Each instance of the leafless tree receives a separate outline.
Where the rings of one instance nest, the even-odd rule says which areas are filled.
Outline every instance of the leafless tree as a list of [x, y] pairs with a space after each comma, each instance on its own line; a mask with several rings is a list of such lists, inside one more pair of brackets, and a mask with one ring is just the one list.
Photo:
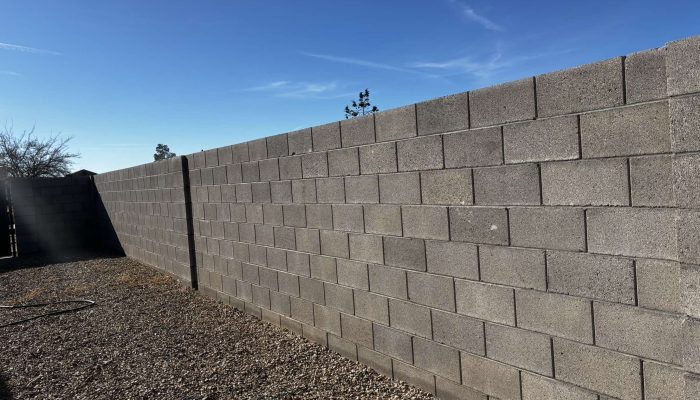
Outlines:
[[59, 135], [53, 135], [42, 139], [36, 136], [33, 128], [20, 134], [15, 134], [11, 126], [7, 126], [0, 131], [0, 167], [6, 167], [10, 177], [60, 177], [69, 173], [74, 159], [80, 157], [80, 154], [69, 152], [68, 144], [72, 138]]

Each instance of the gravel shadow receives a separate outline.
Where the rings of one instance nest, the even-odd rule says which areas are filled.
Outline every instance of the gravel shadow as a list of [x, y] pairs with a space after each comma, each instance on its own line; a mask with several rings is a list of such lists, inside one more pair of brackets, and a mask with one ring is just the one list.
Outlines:
[[13, 398], [5, 379], [5, 378], [2, 373], [1, 375], [0, 373], [0, 400], [12, 400]]
[[45, 266], [50, 264], [69, 263], [82, 261], [86, 261], [94, 259], [106, 259], [123, 257], [123, 254], [116, 252], [87, 252], [80, 251], [76, 252], [68, 252], [64, 254], [51, 256], [43, 255], [35, 255], [0, 258], [0, 274], [11, 271]]

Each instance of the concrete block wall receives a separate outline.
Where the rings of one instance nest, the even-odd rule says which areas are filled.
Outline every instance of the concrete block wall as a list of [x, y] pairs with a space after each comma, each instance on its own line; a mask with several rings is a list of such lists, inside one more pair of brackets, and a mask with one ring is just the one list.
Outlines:
[[11, 195], [15, 219], [18, 254], [22, 256], [37, 253], [58, 254], [67, 250], [73, 251], [88, 250], [94, 248], [95, 228], [92, 216], [94, 212], [94, 193], [91, 177], [73, 177], [71, 178], [42, 178], [34, 179], [12, 178], [7, 180], [8, 191]]
[[[697, 400], [700, 382], [700, 36], [656, 49], [356, 118], [187, 155], [194, 255], [200, 291], [322, 344], [339, 353], [447, 399], [558, 399]], [[183, 249], [182, 210], [173, 197], [174, 212], [154, 209], [164, 188], [179, 193], [180, 183], [162, 186], [159, 177], [178, 170], [154, 164], [111, 173], [97, 182], [128, 254], [162, 268], [174, 259], [168, 249]]]
[[176, 157], [170, 160], [147, 164], [97, 175], [94, 179], [99, 201], [109, 219], [124, 252], [127, 256], [176, 276], [186, 282], [192, 283], [190, 248], [188, 241], [188, 232], [187, 203], [189, 193], [185, 190], [186, 176], [183, 172], [183, 157]]

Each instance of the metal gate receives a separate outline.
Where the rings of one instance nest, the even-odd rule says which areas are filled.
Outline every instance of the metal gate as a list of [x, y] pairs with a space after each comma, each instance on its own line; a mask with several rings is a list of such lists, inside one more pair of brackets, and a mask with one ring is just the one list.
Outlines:
[[9, 190], [6, 184], [7, 181], [3, 179], [4, 180], [0, 180], [0, 257], [16, 256], [16, 244], [15, 229]]

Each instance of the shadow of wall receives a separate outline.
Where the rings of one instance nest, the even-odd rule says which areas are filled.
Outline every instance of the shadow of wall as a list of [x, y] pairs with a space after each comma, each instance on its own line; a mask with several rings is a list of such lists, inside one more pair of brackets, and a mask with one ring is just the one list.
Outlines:
[[23, 256], [40, 254], [48, 257], [87, 253], [123, 253], [114, 229], [108, 217], [100, 198], [97, 194], [92, 177], [66, 177], [62, 178], [15, 178], [8, 180], [9, 189], [15, 221], [18, 255]]

